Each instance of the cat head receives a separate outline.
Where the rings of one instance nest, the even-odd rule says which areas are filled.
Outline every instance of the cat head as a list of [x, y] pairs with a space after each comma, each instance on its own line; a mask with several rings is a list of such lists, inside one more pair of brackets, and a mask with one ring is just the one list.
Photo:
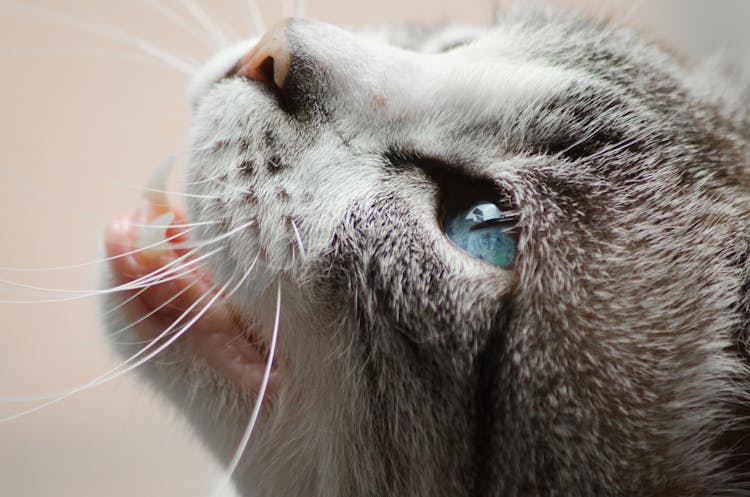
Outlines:
[[[293, 19], [273, 28], [266, 36], [219, 56], [191, 85], [194, 108], [188, 181], [190, 219], [203, 222], [198, 239], [222, 238], [223, 251], [208, 259], [218, 282], [249, 274], [232, 301], [240, 320], [254, 323], [264, 342], [270, 341], [278, 287], [281, 297], [276, 373], [280, 384], [270, 393], [235, 479], [252, 495], [518, 495], [711, 495], [734, 488], [733, 435], [748, 388], [743, 343], [747, 320], [747, 245], [750, 210], [748, 104], [710, 76], [691, 74], [671, 54], [619, 27], [539, 12], [509, 16], [488, 30], [463, 27], [374, 29], [355, 34], [316, 21]], [[169, 391], [189, 411], [219, 454], [228, 458], [252, 409], [253, 397], [193, 363], [190, 375], [176, 365]]]

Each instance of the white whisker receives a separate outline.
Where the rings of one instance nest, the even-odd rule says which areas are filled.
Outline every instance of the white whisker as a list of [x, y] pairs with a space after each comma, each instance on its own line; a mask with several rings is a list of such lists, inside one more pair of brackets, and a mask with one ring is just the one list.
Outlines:
[[121, 308], [125, 306], [130, 302], [137, 298], [149, 289], [148, 287], [144, 287], [135, 292], [134, 294], [123, 301], [117, 305], [101, 313], [102, 318], [103, 317], [107, 316]]
[[595, 128], [583, 137], [570, 145], [556, 154], [557, 157], [563, 157], [569, 152], [573, 149], [587, 142], [596, 136], [596, 134], [604, 128], [604, 125], [600, 125]]
[[[101, 264], [131, 255], [135, 254], [139, 252], [160, 246], [164, 243], [175, 239], [190, 232], [200, 224], [196, 223], [191, 225], [174, 225], [164, 226], [154, 225], [132, 224], [132, 226], [141, 227], [167, 228], [174, 227], [189, 226], [189, 228], [179, 233], [166, 238], [164, 240], [136, 249], [113, 256], [85, 262], [66, 265], [45, 267], [43, 268], [26, 268], [0, 267], [0, 271], [7, 272], [38, 272], [49, 271], [66, 270]], [[4, 281], [0, 279], [0, 284]]]
[[586, 158], [588, 160], [597, 159], [616, 153], [633, 145], [645, 139], [648, 135], [650, 131], [646, 131], [632, 138], [627, 138], [609, 146], [605, 147]]
[[[251, 220], [223, 234], [213, 238], [200, 241], [198, 246], [215, 243], [224, 239], [246, 228], [255, 223], [255, 220]], [[170, 246], [177, 248], [192, 248], [197, 245], [188, 243], [186, 244], [174, 244]]]
[[[189, 186], [198, 185], [206, 183], [211, 182], [213, 179], [218, 178], [223, 174], [222, 172], [218, 172], [213, 176], [207, 177], [203, 179], [197, 181], [185, 182], [184, 184], [185, 186]], [[206, 147], [199, 149], [202, 150], [207, 150], [211, 147]]]
[[[169, 247], [173, 249], [194, 249], [194, 250], [177, 258], [173, 261], [148, 274], [127, 283], [110, 288], [98, 290], [68, 290], [35, 286], [4, 279], [0, 279], [0, 283], [11, 287], [37, 291], [44, 293], [56, 293], [70, 296], [66, 297], [30, 300], [0, 300], [0, 304], [32, 304], [69, 302], [107, 294], [137, 289], [160, 282], [171, 281], [161, 278], [166, 274], [181, 270], [177, 269], [167, 272], [163, 271], [193, 254], [197, 250], [225, 239], [246, 228], [256, 221], [252, 220], [216, 237], [194, 243], [173, 244]], [[223, 248], [219, 247], [210, 252], [188, 262], [183, 267], [209, 257]], [[148, 248], [156, 248], [174, 236], [167, 239], [142, 248], [131, 251], [129, 253], [136, 253]], [[122, 257], [122, 254], [115, 257]]]
[[[75, 389], [68, 389], [59, 391], [42, 393], [30, 395], [10, 397], [0, 397], [0, 403], [19, 403], [45, 401], [51, 399], [55, 399], [69, 394]], [[135, 321], [109, 334], [113, 337], [116, 336], [139, 324], [155, 314], [167, 306], [199, 282], [196, 280], [163, 303], [151, 311]], [[144, 343], [148, 346], [153, 343], [153, 339], [138, 343]], [[121, 304], [123, 305], [132, 300], [132, 297]], [[115, 370], [113, 367], [108, 373]], [[143, 292], [139, 292], [135, 297]]]
[[227, 188], [231, 189], [240, 193], [246, 194], [251, 192], [244, 188], [240, 187], [219, 179], [213, 179], [212, 182], [219, 184], [224, 187]]
[[[111, 333], [110, 335], [114, 336], [146, 319], [148, 317], [164, 307], [177, 298], [199, 281], [197, 280], [171, 298], [166, 302], [157, 308], [135, 322], [121, 329]], [[240, 280], [238, 284], [225, 296], [225, 299], [229, 299], [238, 289], [240, 286], [246, 279], [253, 270], [259, 258], [259, 255], [256, 256], [245, 274]], [[120, 307], [139, 295], [144, 291], [148, 289], [147, 288], [140, 291], [134, 296], [125, 301], [126, 302], [117, 306]], [[148, 342], [131, 343], [133, 345]]]
[[[217, 291], [218, 285], [214, 285], [210, 288], [194, 302], [168, 327], [155, 338], [145, 347], [141, 349], [125, 361], [96, 378], [82, 385], [63, 391], [57, 396], [42, 404], [15, 414], [0, 418], [0, 423], [14, 420], [37, 411], [66, 399], [85, 390], [113, 380], [135, 369], [160, 353], [170, 346], [200, 319], [219, 298], [228, 299], [236, 292], [253, 270], [254, 263], [229, 292], [224, 294], [232, 283], [232, 278]], [[173, 329], [212, 292], [216, 292], [210, 300], [189, 322], [172, 334]], [[148, 354], [134, 363], [129, 365], [162, 339], [166, 339], [164, 343]]]
[[156, 188], [146, 187], [142, 185], [138, 185], [114, 180], [102, 180], [103, 182], [114, 185], [146, 192], [163, 193], [183, 197], [217, 200], [219, 197], [209, 195], [191, 194], [178, 191], [166, 190]]
[[186, 75], [191, 75], [195, 73], [199, 66], [197, 62], [177, 56], [129, 32], [115, 26], [102, 24], [98, 26], [87, 23], [82, 19], [63, 12], [58, 12], [39, 6], [25, 5], [7, 0], [2, 0], [0, 6], [10, 10], [15, 10], [23, 14], [56, 24], [60, 24], [93, 34], [109, 40], [131, 46], [181, 72]]
[[279, 281], [277, 287], [276, 309], [275, 314], [273, 330], [264, 372], [260, 387], [250, 419], [236, 451], [235, 452], [229, 464], [224, 477], [213, 493], [214, 497], [219, 497], [223, 494], [239, 464], [241, 458], [249, 442], [257, 422], [270, 378], [276, 347], [278, 340], [278, 334], [280, 322], [281, 300], [281, 282]]
[[[137, 283], [131, 288], [127, 288], [121, 287], [121, 291], [132, 291], [138, 289], [146, 289], [152, 286], [176, 280], [201, 268], [205, 264], [200, 264], [196, 265], [196, 263], [211, 256], [223, 249], [221, 247], [194, 259], [189, 260], [183, 264], [179, 265], [175, 265], [181, 259], [177, 259], [167, 265], [163, 266], [157, 270], [133, 281]], [[176, 266], [164, 271], [163, 270], [172, 265]], [[190, 255], [185, 254], [184, 258]], [[187, 268], [189, 269], [182, 271]], [[189, 268], [191, 266], [195, 267]]]
[[[216, 290], [216, 284], [208, 290], [190, 306], [166, 329], [146, 346], [122, 363], [96, 378], [77, 387], [67, 390], [61, 395], [32, 408], [4, 417], [0, 417], [0, 423], [11, 421], [35, 412], [57, 403], [83, 391], [110, 381], [140, 366], [163, 351], [187, 331], [196, 321], [202, 317], [221, 294], [221, 291], [216, 293], [209, 303], [184, 326], [170, 337], [159, 347], [131, 365], [127, 365], [136, 359], [155, 344], [166, 337], [194, 308], [212, 292]], [[227, 289], [228, 282], [221, 290]]]
[[146, 64], [155, 64], [160, 66], [162, 65], [152, 58], [136, 53], [122, 53], [104, 49], [99, 49], [91, 47], [84, 48], [80, 47], [60, 48], [25, 48], [14, 47], [0, 49], [0, 53], [8, 56], [47, 55], [58, 55], [76, 57], [99, 57], [114, 60], [121, 60]]
[[182, 295], [199, 282], [200, 280], [196, 279], [170, 298], [154, 309], [135, 321], [109, 334], [113, 337], [119, 335], [144, 321], [166, 307]]
[[179, 224], [160, 225], [158, 224], [149, 224], [129, 223], [132, 227], [155, 228], [161, 228], [165, 229], [172, 228], [193, 228], [201, 226], [215, 225], [220, 223], [217, 221], [203, 221], [201, 222], [195, 222]]
[[221, 48], [221, 45], [215, 45], [214, 41], [207, 34], [196, 29], [191, 25], [181, 16], [173, 10], [167, 7], [163, 4], [155, 0], [138, 0], [140, 1], [159, 13], [179, 27], [183, 29], [193, 36], [216, 49]]
[[303, 260], [306, 256], [306, 253], [301, 237], [300, 233], [296, 224], [293, 219], [290, 221], [295, 235], [296, 241], [299, 247], [300, 251], [300, 255]]
[[223, 249], [223, 247], [219, 247], [208, 253], [187, 262], [181, 266], [164, 271], [166, 269], [175, 265], [191, 255], [190, 253], [184, 255], [150, 273], [130, 282], [110, 288], [98, 290], [72, 290], [52, 289], [23, 284], [5, 280], [0, 280], [0, 283], [4, 283], [11, 286], [51, 293], [61, 293], [74, 294], [69, 297], [65, 297], [46, 299], [40, 299], [31, 301], [15, 300], [0, 300], [0, 304], [25, 304], [58, 303], [66, 302], [114, 293], [135, 290], [148, 287], [155, 284], [168, 282], [178, 278], [181, 275], [164, 278], [165, 275], [170, 275], [214, 254]]
[[[141, 288], [130, 297], [112, 308], [102, 313], [102, 317], [110, 314], [123, 307], [133, 300], [137, 298], [150, 288], [150, 286], [145, 286]], [[179, 279], [198, 270], [205, 267], [205, 264], [201, 264], [177, 274], [176, 273], [173, 277], [161, 279], [153, 284], [160, 284]], [[192, 261], [181, 266], [180, 269], [187, 267], [195, 261]]]
[[211, 37], [213, 39], [217, 49], [218, 49], [228, 46], [228, 41], [224, 33], [205, 11], [193, 0], [181, 0], [181, 3], [193, 18]]

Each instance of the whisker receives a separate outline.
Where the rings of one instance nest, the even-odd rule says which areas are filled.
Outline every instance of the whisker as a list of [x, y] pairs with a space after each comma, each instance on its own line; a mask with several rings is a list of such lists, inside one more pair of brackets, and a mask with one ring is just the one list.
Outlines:
[[[132, 288], [125, 288], [120, 291], [128, 291], [138, 289], [146, 289], [155, 285], [173, 281], [193, 272], [204, 266], [204, 264], [195, 265], [196, 263], [211, 256], [224, 248], [220, 247], [212, 251], [199, 257], [189, 260], [183, 264], [175, 264], [180, 261], [179, 258], [172, 262], [134, 281], [137, 282]], [[183, 272], [179, 272], [191, 266], [195, 266]], [[163, 270], [173, 265], [175, 266], [165, 271]], [[182, 257], [188, 257], [187, 253]]]
[[216, 178], [211, 181], [214, 183], [216, 183], [226, 188], [227, 188], [231, 189], [240, 193], [246, 194], [251, 193], [250, 191], [244, 188], [240, 187], [237, 186], [225, 181], [223, 181], [217, 178]]
[[[184, 185], [189, 186], [198, 185], [210, 182], [214, 179], [217, 178], [221, 177], [223, 173], [222, 172], [218, 172], [213, 176], [207, 177], [203, 179], [196, 181], [188, 182], [184, 183]], [[207, 150], [211, 147], [207, 147], [200, 149], [203, 150]]]
[[[199, 241], [197, 246], [201, 246], [205, 244], [210, 244], [215, 243], [224, 239], [246, 228], [256, 222], [252, 218], [251, 220], [223, 234], [216, 237], [204, 240]], [[177, 248], [192, 248], [196, 246], [196, 244], [187, 243], [185, 244], [174, 244], [170, 246]]]
[[[137, 291], [133, 295], [114, 307], [103, 312], [100, 316], [106, 316], [123, 307], [133, 300], [137, 298], [149, 289], [151, 286], [144, 286]], [[188, 275], [205, 267], [205, 264], [201, 264], [194, 267], [178, 273], [171, 277], [157, 280], [153, 283], [154, 285], [168, 282], [176, 280]], [[177, 271], [191, 265], [197, 261], [190, 261], [190, 262], [178, 267]]]
[[651, 133], [647, 131], [634, 137], [624, 139], [614, 144], [604, 148], [587, 157], [588, 160], [601, 158], [608, 155], [618, 152], [631, 146], [643, 140]]
[[101, 264], [131, 255], [146, 250], [159, 246], [166, 242], [173, 240], [190, 232], [200, 224], [196, 223], [192, 225], [172, 225], [166, 226], [154, 225], [132, 224], [133, 226], [142, 227], [167, 228], [171, 227], [190, 226], [189, 228], [158, 242], [113, 256], [85, 262], [66, 265], [45, 267], [43, 268], [26, 268], [0, 267], [0, 271], [9, 272], [38, 272], [47, 271], [66, 270]]
[[[196, 280], [187, 287], [171, 298], [155, 310], [151, 312], [144, 317], [120, 330], [111, 333], [111, 336], [114, 336], [142, 321], [160, 309], [164, 307], [174, 300], [198, 282], [198, 280]], [[225, 297], [225, 299], [229, 299], [238, 289], [240, 285], [244, 282], [247, 277], [253, 270], [259, 258], [259, 254], [255, 256], [255, 257], [245, 275], [235, 287]], [[135, 295], [124, 302], [116, 307], [120, 307], [147, 290], [147, 288], [140, 291]], [[130, 345], [134, 345], [144, 343], [148, 343], [148, 341], [130, 343]], [[239, 339], [242, 337], [238, 337], [235, 339]], [[188, 273], [186, 271], [183, 275]]]
[[154, 188], [113, 180], [102, 180], [103, 182], [114, 185], [146, 192], [163, 193], [182, 197], [206, 199], [215, 200], [220, 197], [207, 195], [193, 194], [178, 191], [174, 191]]
[[69, 56], [78, 58], [83, 57], [100, 57], [115, 60], [121, 60], [149, 64], [154, 64], [162, 66], [153, 59], [137, 53], [121, 53], [104, 49], [75, 47], [67, 48], [21, 48], [19, 47], [7, 48], [0, 49], [0, 53], [9, 56], [48, 55], [58, 55]]
[[184, 255], [150, 273], [130, 282], [110, 288], [92, 291], [93, 290], [72, 290], [52, 289], [23, 284], [5, 280], [0, 280], [0, 283], [4, 283], [11, 286], [40, 291], [45, 291], [51, 293], [62, 293], [75, 294], [69, 297], [65, 297], [48, 299], [40, 299], [32, 301], [12, 300], [0, 300], [0, 304], [24, 304], [57, 303], [79, 300], [91, 297], [145, 288], [158, 283], [164, 283], [176, 279], [177, 277], [164, 278], [164, 276], [172, 274], [203, 259], [207, 258], [223, 249], [223, 247], [219, 247], [208, 253], [187, 262], [181, 266], [164, 271], [166, 269], [175, 265], [191, 255], [190, 253]]
[[204, 30], [211, 36], [217, 49], [218, 49], [228, 46], [228, 40], [222, 31], [206, 12], [197, 3], [192, 0], [181, 0], [181, 3], [189, 13], [194, 20], [199, 23]]
[[[228, 299], [237, 291], [251, 273], [253, 268], [252, 265], [228, 293], [225, 293], [227, 289], [232, 284], [233, 278], [231, 278], [216, 292], [217, 285], [214, 285], [192, 304], [165, 330], [148, 345], [129, 358], [121, 366], [135, 359], [152, 345], [172, 334], [166, 341], [166, 342], [148, 355], [114, 376], [105, 380], [108, 381], [128, 372], [151, 359], [170, 345], [200, 319], [219, 298]], [[173, 334], [172, 331], [182, 319], [192, 311], [205, 297], [215, 291], [215, 293], [209, 302], [185, 325]]]
[[592, 130], [588, 133], [582, 138], [573, 143], [564, 149], [554, 154], [558, 157], [563, 157], [569, 152], [579, 146], [587, 142], [596, 136], [596, 134], [604, 128], [604, 125], [600, 125]]
[[249, 422], [238, 446], [229, 464], [224, 477], [213, 493], [214, 497], [219, 497], [223, 494], [239, 464], [241, 458], [248, 445], [258, 419], [270, 378], [276, 347], [278, 340], [278, 334], [280, 322], [281, 300], [281, 282], [279, 281], [277, 285], [277, 290], [276, 307], [273, 330], [267, 359], [263, 376], [260, 387]]
[[193, 228], [201, 226], [214, 225], [221, 223], [218, 221], [204, 221], [200, 222], [195, 222], [179, 224], [171, 224], [165, 225], [153, 224], [149, 224], [129, 223], [132, 227], [155, 228], [161, 228], [165, 229], [172, 228]]
[[197, 279], [184, 288], [154, 309], [135, 321], [108, 334], [113, 337], [121, 334], [129, 329], [130, 329], [152, 316], [169, 305], [200, 281]]
[[[218, 252], [221, 249], [217, 249], [213, 252], [189, 261], [179, 266], [174, 270], [166, 271], [159, 275], [159, 279], [153, 282], [153, 284], [159, 284], [169, 282], [180, 278], [205, 267], [205, 264], [200, 264], [168, 278], [164, 278], [165, 275], [170, 275], [176, 272], [193, 265], [197, 262], [208, 257], [214, 253]], [[145, 285], [135, 293], [135, 294], [116, 306], [102, 313], [102, 316], [106, 316], [120, 308], [126, 305], [133, 300], [149, 289], [151, 285]], [[194, 251], [180, 257], [180, 259], [189, 257]], [[149, 274], [155, 276], [158, 270]], [[159, 269], [165, 269], [163, 267]]]
[[[195, 280], [159, 306], [135, 321], [109, 334], [113, 337], [119, 335], [149, 318], [167, 306], [186, 292], [199, 282]], [[70, 389], [60, 391], [21, 396], [9, 397], [0, 397], [0, 403], [19, 403], [43, 401], [66, 395], [72, 391]], [[126, 304], [146, 290], [146, 288], [118, 306], [119, 307]], [[148, 340], [140, 343], [152, 344], [153, 340]]]
[[[133, 364], [128, 365], [160, 340], [164, 339], [195, 307], [212, 292], [216, 290], [217, 285], [214, 285], [184, 311], [173, 323], [148, 345], [137, 352], [132, 356], [122, 363], [96, 378], [88, 382], [66, 391], [61, 395], [39, 405], [29, 409], [4, 417], [0, 417], [0, 423], [11, 421], [35, 412], [57, 403], [85, 390], [112, 380], [138, 367], [157, 355], [173, 343], [197, 321], [220, 296], [221, 292], [216, 293], [209, 303], [183, 327], [166, 340], [164, 344], [137, 361]], [[228, 287], [229, 281], [223, 288]]]
[[[137, 352], [132, 356], [103, 374], [92, 380], [76, 387], [58, 392], [46, 394], [40, 394], [35, 397], [45, 396], [48, 398], [53, 398], [53, 402], [49, 402], [35, 408], [42, 408], [55, 402], [60, 401], [78, 392], [95, 385], [100, 381], [104, 379], [138, 357], [152, 346], [159, 340], [164, 337], [175, 326], [201, 301], [210, 293], [210, 289], [195, 302], [163, 332], [145, 347]], [[0, 422], [6, 421], [7, 419], [0, 418]], [[215, 289], [215, 286], [211, 288]]]
[[[111, 293], [137, 289], [145, 285], [152, 284], [153, 275], [175, 264], [191, 254], [191, 253], [182, 256], [153, 272], [126, 284], [107, 289], [93, 291], [89, 290], [73, 290], [53, 289], [24, 284], [8, 280], [0, 279], [0, 284], [5, 284], [12, 287], [29, 289], [49, 293], [74, 294], [68, 297], [31, 300], [0, 300], [0, 304], [24, 304], [59, 303], [73, 301]], [[256, 221], [250, 220], [228, 232], [213, 238], [201, 241], [196, 244], [171, 244], [171, 248], [188, 248], [199, 249], [211, 244], [216, 243], [246, 228]], [[196, 261], [208, 257], [223, 248], [221, 247], [192, 261]], [[151, 245], [155, 247], [161, 245], [164, 241]], [[130, 252], [135, 253], [143, 249]]]
[[102, 317], [107, 316], [121, 308], [125, 306], [129, 303], [137, 298], [149, 289], [148, 286], [140, 289], [131, 296], [126, 299], [122, 302], [115, 306], [105, 311], [101, 315]]
[[[67, 265], [46, 267], [47, 268], [26, 268], [0, 267], [0, 271], [11, 272], [34, 272], [51, 271], [72, 269], [101, 264], [125, 257], [147, 250], [161, 246], [165, 243], [180, 237], [194, 230], [197, 226], [215, 224], [220, 224], [215, 221], [207, 221], [200, 223], [192, 223], [181, 225], [163, 225], [133, 224], [133, 226], [149, 228], [150, 227], [163, 228], [189, 226], [189, 228], [179, 232], [160, 241], [150, 244], [113, 256], [86, 262]], [[194, 243], [172, 244], [169, 247], [179, 249], [191, 249], [200, 248], [218, 242], [255, 222], [253, 219], [246, 223], [226, 233], [210, 239], [202, 240]], [[21, 284], [17, 284], [9, 280], [0, 279], [0, 282], [11, 286], [28, 288]], [[30, 288], [29, 289], [54, 291], [59, 293], [72, 292], [77, 292], [58, 289]]]
[[40, 6], [26, 5], [7, 0], [1, 0], [0, 6], [10, 10], [14, 10], [28, 16], [47, 21], [57, 25], [61, 24], [108, 39], [112, 41], [129, 45], [158, 60], [172, 68], [186, 75], [193, 75], [199, 67], [198, 63], [189, 59], [179, 57], [127, 31], [112, 25], [103, 24], [98, 26], [87, 23], [82, 19], [63, 12], [57, 12]]
[[306, 252], [297, 226], [293, 219], [289, 219], [294, 232], [297, 244], [298, 244], [300, 251], [300, 255], [303, 260], [306, 256]]
[[202, 41], [213, 48], [221, 48], [221, 45], [215, 45], [214, 40], [204, 32], [198, 31], [195, 27], [191, 25], [181, 16], [173, 10], [167, 7], [163, 4], [155, 0], [139, 0], [140, 2], [145, 4], [162, 15], [167, 19], [183, 29], [196, 38]]

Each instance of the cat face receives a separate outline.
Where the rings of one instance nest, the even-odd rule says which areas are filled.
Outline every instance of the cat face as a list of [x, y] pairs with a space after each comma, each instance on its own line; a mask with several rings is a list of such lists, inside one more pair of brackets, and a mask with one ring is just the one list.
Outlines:
[[[235, 314], [251, 330], [241, 336], [268, 347], [274, 327], [276, 295], [281, 295], [274, 384], [235, 478], [248, 495], [519, 495], [707, 495], [732, 488], [725, 444], [746, 372], [740, 344], [745, 319], [748, 133], [747, 118], [726, 91], [710, 93], [666, 53], [623, 30], [542, 14], [507, 18], [490, 30], [457, 29], [354, 34], [310, 20], [292, 20], [273, 29], [265, 38], [220, 55], [194, 82], [188, 217], [201, 224], [196, 239], [219, 240], [220, 251], [207, 258], [216, 283], [229, 285], [244, 277], [230, 303]], [[179, 350], [171, 351], [178, 360], [153, 373], [188, 412], [220, 456], [228, 459], [256, 396]], [[489, 232], [502, 233], [507, 257], [500, 265], [446, 236], [446, 226], [486, 204], [508, 218]]]

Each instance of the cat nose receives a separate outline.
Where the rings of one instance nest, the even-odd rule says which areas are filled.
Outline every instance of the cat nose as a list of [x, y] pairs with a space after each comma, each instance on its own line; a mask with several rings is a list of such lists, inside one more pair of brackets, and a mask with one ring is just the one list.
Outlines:
[[351, 95], [350, 101], [356, 106], [363, 102], [375, 101], [382, 92], [379, 87], [393, 85], [393, 81], [409, 78], [394, 78], [392, 74], [411, 70], [411, 66], [402, 64], [405, 57], [404, 52], [397, 49], [375, 49], [359, 40], [349, 32], [321, 22], [297, 18], [290, 18], [272, 27], [249, 51], [236, 53], [234, 61], [239, 60], [225, 76], [245, 79], [259, 84], [274, 93], [280, 108], [288, 114], [294, 116], [320, 113], [330, 116], [333, 102], [338, 110], [343, 111], [341, 95]]
[[291, 65], [292, 54], [287, 34], [289, 21], [282, 21], [271, 28], [258, 42], [252, 50], [243, 57], [237, 65], [236, 75], [260, 82], [279, 92], [284, 89]]

